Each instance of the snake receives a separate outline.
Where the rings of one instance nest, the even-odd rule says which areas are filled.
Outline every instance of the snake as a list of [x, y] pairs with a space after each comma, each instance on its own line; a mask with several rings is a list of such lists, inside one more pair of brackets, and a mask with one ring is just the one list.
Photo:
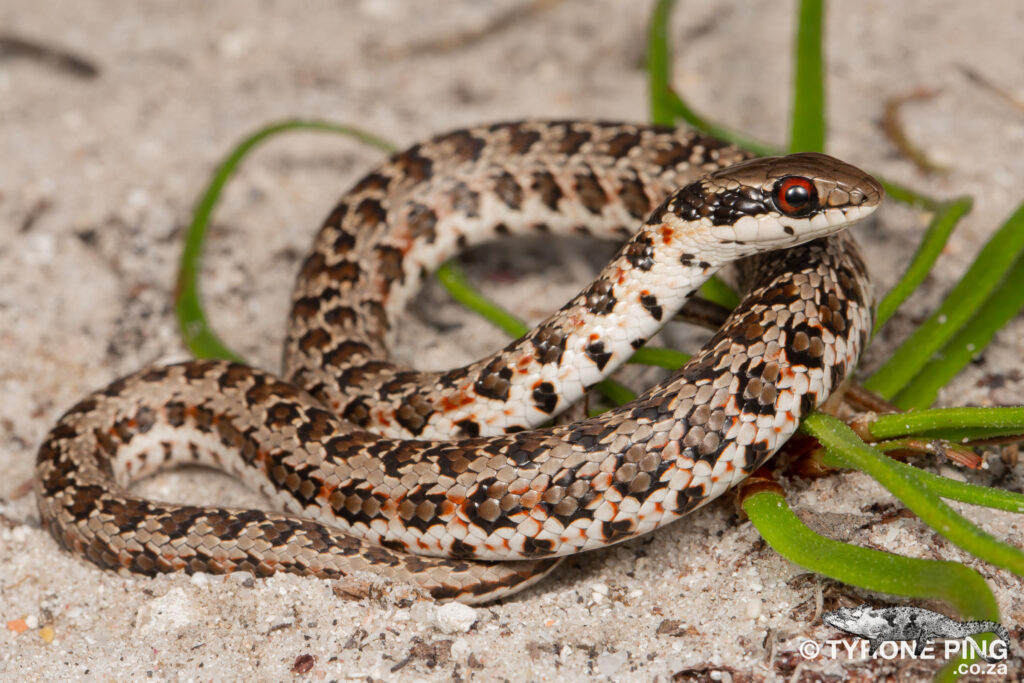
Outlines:
[[[394, 155], [347, 191], [322, 225], [295, 281], [281, 374], [221, 359], [144, 367], [81, 400], [61, 417], [40, 446], [34, 480], [40, 518], [60, 546], [104, 568], [127, 574], [248, 572], [260, 578], [282, 571], [336, 580], [364, 570], [414, 584], [438, 600], [489, 602], [536, 583], [566, 556], [623, 541], [652, 531], [710, 502], [766, 462], [797, 429], [800, 418], [834, 394], [854, 367], [871, 334], [874, 295], [864, 262], [845, 227], [873, 213], [884, 197], [878, 180], [846, 163], [817, 152], [765, 158], [692, 130], [599, 121], [530, 120], [466, 128], [434, 137]], [[460, 250], [504, 235], [558, 233], [618, 240], [622, 247], [588, 286], [529, 332], [483, 360], [443, 372], [423, 372], [394, 361], [388, 350], [397, 321], [428, 274]], [[626, 404], [576, 422], [551, 421], [618, 367], [675, 315], [713, 273], [732, 263], [745, 296], [719, 330], [676, 372]], [[143, 498], [129, 490], [134, 481], [185, 463], [227, 471], [267, 497], [268, 510], [177, 504]]]

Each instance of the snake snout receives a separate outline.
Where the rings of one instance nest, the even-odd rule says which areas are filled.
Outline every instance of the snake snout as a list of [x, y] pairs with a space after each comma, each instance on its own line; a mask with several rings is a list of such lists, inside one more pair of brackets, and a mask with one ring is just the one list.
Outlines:
[[782, 241], [792, 245], [839, 231], [865, 218], [880, 206], [885, 193], [881, 183], [869, 174], [850, 164], [822, 153], [799, 153], [786, 156], [763, 160], [765, 173], [760, 185], [768, 203], [774, 210], [774, 225], [764, 231], [767, 242]]
[[824, 154], [806, 154], [791, 155], [807, 165], [808, 176], [812, 179], [818, 192], [819, 205], [823, 210], [856, 207], [873, 209], [880, 205], [884, 197], [884, 189], [880, 182], [871, 175], [852, 165]]
[[761, 250], [789, 247], [839, 231], [871, 214], [881, 203], [884, 191], [880, 183], [870, 175], [850, 164], [820, 153], [800, 153], [781, 157], [752, 159], [714, 173], [680, 193], [680, 205], [690, 201], [690, 214], [703, 218], [712, 235], [736, 253], [752, 253]]

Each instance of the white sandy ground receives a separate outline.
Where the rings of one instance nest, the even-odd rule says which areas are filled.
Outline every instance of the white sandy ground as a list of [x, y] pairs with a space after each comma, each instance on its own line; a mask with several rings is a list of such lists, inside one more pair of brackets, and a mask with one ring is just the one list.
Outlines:
[[[101, 68], [91, 81], [30, 59], [0, 59], [0, 678], [5, 680], [124, 679], [611, 679], [706, 680], [917, 680], [935, 669], [934, 663], [800, 659], [801, 639], [825, 640], [839, 635], [813, 616], [822, 590], [828, 607], [860, 598], [855, 591], [811, 576], [774, 553], [736, 511], [731, 494], [669, 529], [569, 561], [554, 576], [516, 598], [468, 612], [442, 607], [374, 579], [344, 585], [283, 575], [266, 581], [234, 577], [121, 578], [64, 554], [41, 529], [33, 498], [24, 492], [41, 438], [57, 416], [85, 393], [145, 364], [185, 358], [168, 305], [183, 228], [211, 167], [246, 131], [282, 116], [317, 116], [358, 124], [403, 144], [458, 125], [528, 116], [646, 118], [642, 61], [648, 2], [569, 0], [514, 20], [503, 16], [522, 2], [375, 0], [340, 2], [48, 2], [0, 0], [0, 31], [73, 49]], [[1017, 1], [916, 3], [873, 1], [833, 4], [828, 23], [830, 149], [838, 156], [942, 197], [970, 193], [977, 201], [923, 290], [881, 334], [864, 363], [875, 367], [954, 282], [982, 242], [1024, 197], [1024, 113], [964, 75], [967, 66], [1024, 99], [1024, 6]], [[204, 289], [218, 328], [235, 347], [264, 368], [277, 369], [290, 286], [301, 254], [335, 199], [381, 156], [350, 141], [305, 133], [274, 141], [247, 163], [221, 206], [209, 245]], [[682, 1], [670, 32], [677, 46], [675, 83], [706, 114], [769, 141], [786, 139], [792, 3]], [[790, 504], [813, 525], [842, 540], [916, 556], [964, 561], [987, 579], [1014, 640], [1010, 676], [1021, 672], [1024, 607], [1021, 579], [966, 556], [900, 508], [884, 490], [863, 475], [787, 481]], [[469, 269], [488, 292], [531, 320], [562, 304], [594, 269], [577, 242], [554, 254], [546, 243], [478, 253]], [[403, 325], [397, 352], [425, 367], [449, 367], [501, 346], [502, 335], [451, 305], [434, 289]], [[1018, 319], [942, 396], [944, 403], [1024, 403], [1022, 320]], [[920, 236], [922, 217], [888, 205], [877, 222], [856, 228], [881, 289], [894, 282]], [[934, 90], [934, 98], [905, 107], [907, 134], [952, 172], [927, 178], [896, 153], [879, 128], [885, 99], [922, 88]], [[165, 475], [143, 487], [151, 494], [179, 500], [260, 504], [259, 499], [220, 475], [190, 472]], [[1024, 547], [1021, 516], [971, 508], [965, 512], [998, 537]], [[981, 481], [1021, 490], [1021, 474], [996, 465]], [[29, 629], [19, 634], [4, 625], [22, 618]], [[362, 590], [371, 597], [349, 601], [344, 593]]]

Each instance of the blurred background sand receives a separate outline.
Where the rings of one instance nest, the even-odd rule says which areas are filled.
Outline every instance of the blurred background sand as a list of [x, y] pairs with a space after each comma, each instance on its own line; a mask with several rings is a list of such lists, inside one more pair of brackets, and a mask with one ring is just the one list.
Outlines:
[[[832, 607], [857, 593], [807, 574], [776, 555], [736, 511], [731, 495], [654, 535], [570, 560], [554, 576], [518, 597], [459, 616], [372, 578], [345, 586], [305, 578], [175, 577], [123, 579], [61, 553], [40, 527], [32, 495], [25, 495], [38, 444], [56, 417], [84, 394], [141, 365], [184, 358], [169, 305], [184, 226], [213, 166], [246, 132], [282, 116], [322, 117], [362, 126], [402, 145], [463, 124], [534, 116], [646, 119], [643, 61], [649, 3], [588, 0], [554, 2], [366, 0], [359, 2], [38, 2], [0, 1], [0, 223], [0, 676], [8, 679], [316, 679], [667, 679], [681, 671], [744, 680], [789, 680], [799, 665], [802, 679], [902, 672], [912, 678], [931, 669], [911, 663], [802, 662], [796, 650], [801, 640], [836, 637], [814, 617], [816, 598]], [[977, 201], [922, 290], [876, 340], [863, 364], [875, 367], [955, 281], [982, 242], [1024, 197], [1024, 112], [970, 75], [976, 73], [1021, 99], [1024, 5], [1014, 2], [832, 3], [828, 26], [830, 152], [942, 198], [968, 193]], [[382, 158], [378, 152], [329, 135], [297, 134], [272, 141], [245, 164], [218, 210], [207, 251], [204, 292], [217, 328], [233, 346], [262, 367], [277, 369], [290, 287], [300, 258], [323, 217], [344, 190]], [[705, 115], [773, 143], [787, 139], [793, 4], [683, 0], [674, 15], [675, 84]], [[901, 509], [884, 490], [862, 475], [789, 482], [789, 502], [811, 525], [843, 540], [918, 556], [962, 560], [986, 576], [1015, 639], [1024, 614], [1021, 579], [967, 557]], [[475, 253], [466, 265], [483, 290], [534, 321], [567, 300], [590, 275], [601, 250], [529, 242]], [[397, 353], [425, 367], [453, 366], [504, 345], [503, 335], [458, 309], [434, 285], [399, 333]], [[1022, 324], [1019, 319], [942, 395], [946, 403], [1024, 403]], [[906, 209], [887, 205], [878, 221], [856, 228], [881, 291], [896, 280], [918, 241], [924, 220]], [[166, 475], [143, 485], [148, 493], [168, 499], [258, 505], [261, 500], [219, 474], [189, 472]], [[879, 126], [886, 101], [923, 89], [934, 94], [902, 109], [907, 135], [951, 171], [927, 177], [896, 151]], [[996, 536], [1022, 546], [1024, 524], [1014, 515], [967, 511]], [[38, 56], [12, 38], [71, 52], [93, 67]], [[1020, 474], [996, 469], [1000, 485], [1021, 488]]]

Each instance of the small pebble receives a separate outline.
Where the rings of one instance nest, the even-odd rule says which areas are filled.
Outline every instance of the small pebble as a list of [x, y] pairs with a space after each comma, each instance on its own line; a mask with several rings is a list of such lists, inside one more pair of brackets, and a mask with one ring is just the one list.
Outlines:
[[6, 621], [7, 628], [17, 634], [20, 634], [28, 630], [28, 626], [23, 618], [18, 619]]
[[251, 573], [244, 571], [230, 573], [228, 577], [231, 582], [239, 584], [247, 588], [252, 588], [255, 584], [253, 575]]
[[478, 618], [477, 610], [467, 605], [456, 602], [451, 602], [435, 608], [433, 618], [435, 625], [442, 631], [447, 633], [468, 632]]
[[451, 657], [457, 661], [464, 659], [472, 652], [471, 644], [464, 638], [460, 637], [455, 639], [451, 647]]
[[745, 613], [748, 618], [755, 619], [761, 615], [762, 609], [762, 601], [758, 599], [752, 599], [745, 606]]
[[55, 632], [52, 628], [47, 626], [40, 629], [39, 634], [40, 638], [46, 643], [49, 644], [53, 642], [55, 636]]
[[196, 616], [196, 610], [192, 600], [181, 587], [175, 587], [167, 592], [164, 596], [151, 600], [139, 609], [136, 621], [138, 630], [143, 633], [162, 633], [176, 630], [185, 626], [192, 622]]
[[291, 669], [291, 673], [300, 674], [305, 674], [311, 671], [316, 661], [315, 656], [308, 654], [298, 655], [294, 661], [293, 667]]
[[30, 615], [25, 618], [25, 623], [29, 629], [36, 629], [39, 625], [38, 621], [38, 617], [35, 615]]
[[627, 657], [625, 653], [605, 653], [597, 656], [597, 665], [598, 673], [604, 676], [613, 676], [627, 663]]

